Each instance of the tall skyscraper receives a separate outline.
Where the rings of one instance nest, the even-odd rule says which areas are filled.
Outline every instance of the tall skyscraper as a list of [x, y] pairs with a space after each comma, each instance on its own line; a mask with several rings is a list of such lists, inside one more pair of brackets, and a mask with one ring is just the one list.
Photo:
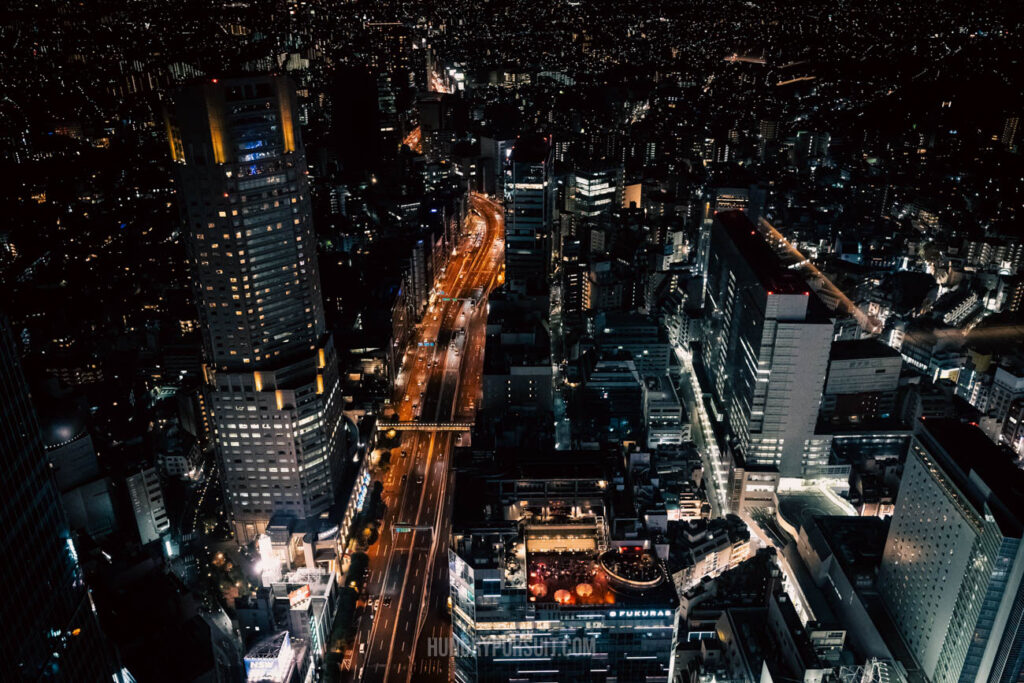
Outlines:
[[619, 167], [595, 164], [581, 167], [568, 177], [566, 211], [560, 218], [557, 238], [553, 240], [553, 248], [556, 249], [555, 260], [559, 261], [565, 252], [566, 245], [576, 241], [584, 240], [595, 226], [607, 226], [610, 215], [620, 210], [623, 194], [622, 169]]
[[304, 150], [299, 130], [294, 87], [285, 76], [210, 80], [179, 92], [168, 115], [168, 134], [177, 171], [190, 263], [206, 352], [205, 374], [216, 432], [215, 439], [225, 497], [240, 540], [252, 540], [276, 512], [303, 518], [323, 512], [333, 503], [343, 432], [337, 362], [332, 340], [325, 326]]
[[481, 155], [484, 159], [483, 166], [484, 190], [499, 197], [504, 197], [505, 174], [504, 169], [510, 157], [512, 149], [515, 143], [514, 135], [480, 136]]
[[780, 478], [814, 477], [827, 462], [830, 438], [814, 434], [834, 327], [823, 304], [796, 273], [784, 268], [765, 239], [741, 211], [716, 213], [711, 233], [705, 305], [707, 315], [702, 360], [712, 385], [712, 394], [720, 411], [726, 415], [735, 451], [748, 466], [777, 468]]
[[734, 211], [747, 211], [749, 204], [749, 191], [743, 188], [719, 187], [711, 190], [702, 205], [702, 219], [698, 236], [696, 255], [693, 266], [696, 273], [701, 274], [706, 282], [711, 238], [715, 217], [719, 212]]
[[109, 681], [114, 672], [106, 656], [107, 650], [86, 589], [51, 470], [45, 458], [39, 427], [17, 356], [13, 336], [6, 319], [0, 316], [0, 450], [5, 465], [0, 472], [0, 517], [3, 521], [3, 551], [0, 555], [0, 576], [5, 590], [0, 591], [0, 614], [4, 615], [0, 629], [0, 681]]
[[510, 159], [506, 167], [505, 193], [506, 281], [513, 291], [547, 291], [552, 246], [551, 242], [555, 205], [555, 188], [552, 179], [553, 153], [549, 138], [533, 135], [520, 138], [511, 151]]
[[1024, 471], [1017, 469], [1008, 453], [995, 446], [978, 428], [951, 420], [925, 420], [918, 422], [910, 446], [879, 573], [878, 588], [901, 635], [931, 683], [975, 682], [1012, 683], [1020, 680], [1024, 666], [1024, 488]]

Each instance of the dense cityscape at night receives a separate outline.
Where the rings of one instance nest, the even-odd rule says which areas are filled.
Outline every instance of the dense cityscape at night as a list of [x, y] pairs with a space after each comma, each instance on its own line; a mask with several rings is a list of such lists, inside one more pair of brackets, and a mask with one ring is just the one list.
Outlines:
[[1007, 0], [642, 0], [384, 1], [250, 0], [10, 1], [0, 20], [0, 167], [5, 218], [0, 227], [0, 516], [4, 551], [0, 555], [0, 681], [65, 683], [554, 683], [1024, 683], [1024, 14]]

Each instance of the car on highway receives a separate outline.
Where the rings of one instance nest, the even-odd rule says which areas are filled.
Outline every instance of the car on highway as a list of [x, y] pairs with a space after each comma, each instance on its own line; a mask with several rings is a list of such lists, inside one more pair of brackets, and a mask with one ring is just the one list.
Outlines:
[[385, 597], [384, 600], [384, 606], [390, 606], [391, 602], [391, 598], [389, 597]]
[[407, 474], [403, 474], [401, 478], [401, 484], [405, 484], [407, 482], [408, 476]]
[[424, 477], [422, 473], [417, 473], [416, 482], [416, 484], [422, 484], [424, 480]]
[[401, 457], [406, 458], [404, 457], [408, 457], [408, 451], [403, 449], [401, 452]]
[[360, 654], [364, 654], [366, 649], [366, 644], [365, 642], [361, 642], [359, 648], [359, 652]]

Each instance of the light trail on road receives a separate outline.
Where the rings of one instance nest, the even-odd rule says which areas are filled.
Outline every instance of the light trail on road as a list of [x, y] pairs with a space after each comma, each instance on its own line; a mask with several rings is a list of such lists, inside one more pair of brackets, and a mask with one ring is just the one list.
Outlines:
[[417, 125], [403, 140], [403, 144], [416, 154], [422, 154], [422, 127]]
[[[448, 658], [430, 657], [426, 645], [428, 638], [448, 638], [451, 624], [446, 608], [448, 592], [447, 561], [451, 519], [449, 487], [453, 484], [449, 458], [461, 435], [444, 429], [404, 431], [401, 446], [404, 456], [392, 457], [388, 474], [383, 478], [385, 499], [389, 501], [378, 542], [368, 550], [370, 577], [364, 592], [377, 605], [366, 608], [356, 631], [354, 673], [357, 681], [448, 681]], [[465, 233], [446, 267], [437, 277], [428, 309], [403, 357], [402, 383], [395, 388], [395, 422], [419, 422], [438, 425], [472, 423], [482, 392], [482, 370], [488, 294], [501, 280], [504, 240], [502, 205], [475, 193], [469, 199], [471, 209], [464, 224]]]
[[805, 256], [782, 235], [772, 224], [762, 217], [759, 221], [762, 227], [768, 232], [769, 242], [777, 249], [785, 252], [796, 258], [796, 269], [805, 270], [809, 273], [808, 284], [819, 294], [827, 298], [831, 298], [841, 303], [844, 310], [839, 311], [852, 314], [862, 329], [872, 335], [877, 334], [881, 331], [881, 325], [874, 317], [870, 316], [863, 311], [841, 290]]
[[437, 92], [445, 94], [450, 94], [451, 90], [446, 86], [441, 76], [436, 70], [432, 70], [429, 76], [429, 80], [428, 91]]
[[[861, 328], [871, 335], [879, 334], [883, 327], [878, 319], [867, 314], [858, 306], [805, 256], [795, 247], [766, 219], [761, 218], [759, 222], [768, 234], [769, 240], [775, 248], [785, 252], [796, 259], [796, 269], [806, 270], [809, 274], [808, 284], [824, 298], [836, 299], [842, 306], [839, 312], [847, 312], [854, 316]], [[913, 331], [907, 333], [905, 340], [917, 339], [922, 334], [932, 335], [937, 338], [961, 344], [975, 342], [1005, 343], [1024, 339], [1024, 324], [1008, 324], [987, 326], [983, 325], [964, 329], [937, 329], [924, 333]]]

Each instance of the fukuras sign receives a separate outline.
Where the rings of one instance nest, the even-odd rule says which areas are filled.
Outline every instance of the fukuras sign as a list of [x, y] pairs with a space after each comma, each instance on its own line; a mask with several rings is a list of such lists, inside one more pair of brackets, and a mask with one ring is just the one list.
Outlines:
[[672, 610], [613, 610], [608, 613], [609, 618], [649, 618], [670, 617], [674, 614]]

